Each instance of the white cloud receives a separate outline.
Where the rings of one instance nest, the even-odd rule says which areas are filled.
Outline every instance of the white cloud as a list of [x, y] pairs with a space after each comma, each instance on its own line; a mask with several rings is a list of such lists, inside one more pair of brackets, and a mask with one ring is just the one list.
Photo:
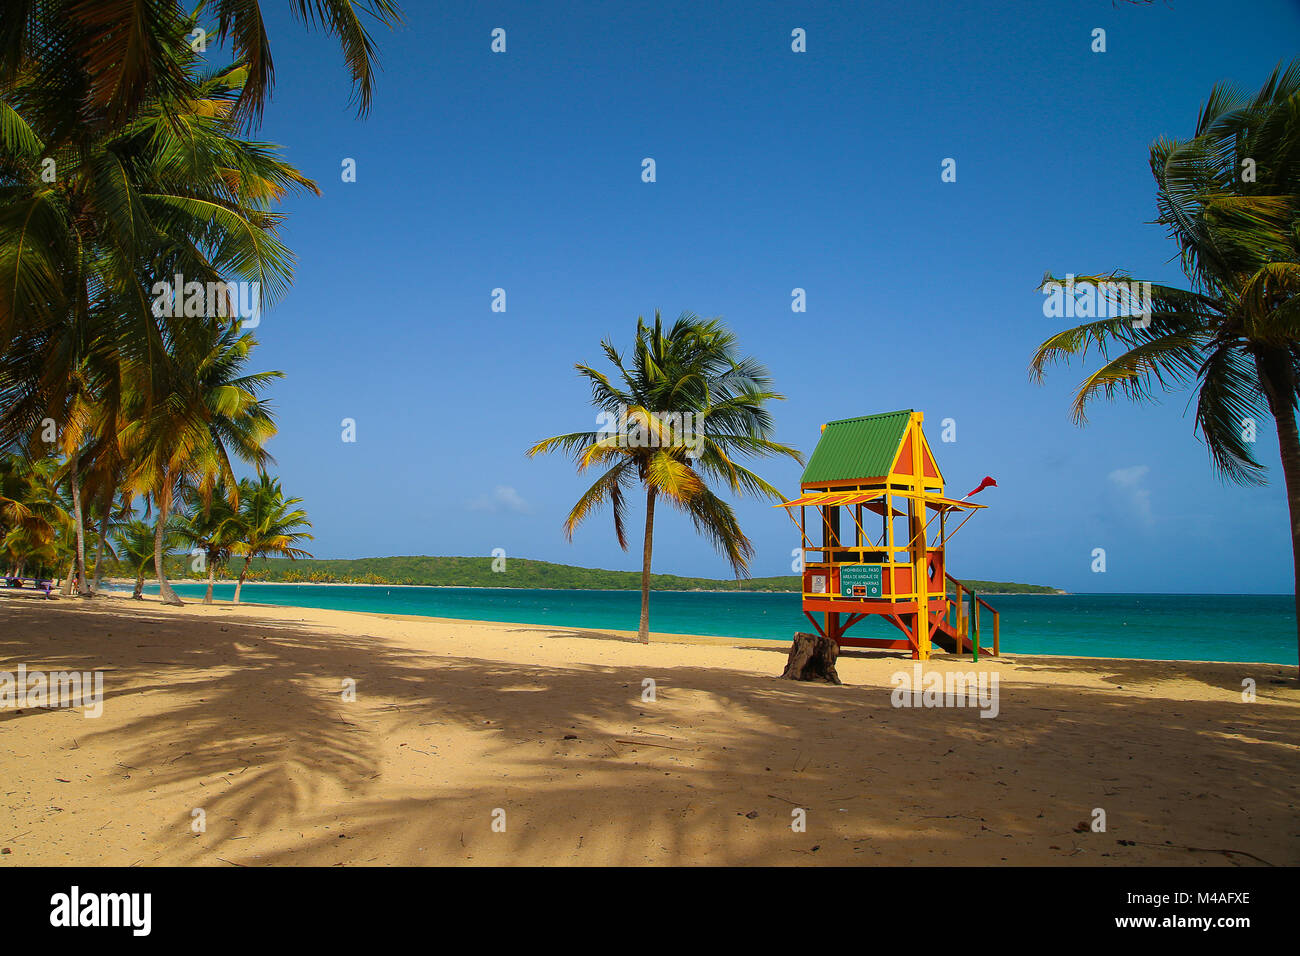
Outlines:
[[472, 510], [481, 511], [527, 513], [530, 509], [528, 504], [513, 487], [499, 485], [490, 494], [486, 494], [468, 502], [468, 507]]
[[1108, 480], [1126, 495], [1132, 507], [1143, 524], [1149, 527], [1155, 524], [1151, 501], [1151, 491], [1143, 486], [1145, 477], [1150, 473], [1150, 467], [1146, 465], [1136, 465], [1113, 470], [1108, 475]]
[[1136, 465], [1111, 471], [1108, 476], [1109, 480], [1123, 487], [1135, 487], [1145, 475], [1149, 473], [1150, 469], [1148, 465]]

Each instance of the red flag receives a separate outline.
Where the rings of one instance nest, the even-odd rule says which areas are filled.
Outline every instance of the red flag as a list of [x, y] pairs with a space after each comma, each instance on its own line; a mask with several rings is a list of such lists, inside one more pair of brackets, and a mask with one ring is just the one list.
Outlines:
[[997, 482], [990, 476], [985, 476], [976, 488], [963, 497], [968, 498], [980, 492], [988, 487], [997, 487]]

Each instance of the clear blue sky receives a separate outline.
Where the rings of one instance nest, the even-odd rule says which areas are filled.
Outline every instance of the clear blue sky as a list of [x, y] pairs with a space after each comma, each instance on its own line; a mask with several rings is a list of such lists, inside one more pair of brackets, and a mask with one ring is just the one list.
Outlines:
[[[282, 432], [271, 444], [287, 489], [307, 500], [320, 557], [491, 552], [609, 568], [639, 568], [639, 550], [618, 550], [606, 511], [565, 542], [560, 522], [586, 485], [565, 459], [527, 460], [523, 451], [541, 436], [596, 426], [574, 361], [598, 362], [601, 338], [630, 343], [638, 313], [722, 315], [788, 398], [776, 407], [777, 438], [811, 452], [822, 421], [906, 407], [922, 410], [951, 492], [962, 495], [988, 473], [1000, 483], [952, 545], [951, 568], [961, 576], [1055, 584], [1076, 591], [1289, 591], [1287, 515], [1271, 422], [1262, 422], [1258, 448], [1274, 482], [1261, 490], [1225, 486], [1214, 477], [1179, 394], [1152, 408], [1098, 404], [1084, 430], [1070, 423], [1069, 398], [1083, 370], [1065, 367], [1037, 387], [1025, 375], [1030, 352], [1059, 322], [1042, 316], [1041, 275], [1122, 269], [1163, 282], [1183, 281], [1156, 216], [1147, 147], [1157, 135], [1188, 135], [1211, 84], [1227, 78], [1254, 90], [1278, 61], [1296, 54], [1300, 13], [1290, 0], [1262, 0], [1226, 13], [1219, 2], [1179, 0], [1139, 7], [1098, 2], [694, 3], [406, 3], [407, 27], [379, 37], [383, 67], [371, 115], [358, 121], [348, 104], [349, 82], [333, 40], [304, 34], [281, 3], [265, 2], [278, 80], [259, 138], [281, 144], [324, 193], [287, 202], [286, 239], [300, 258], [293, 292], [262, 317], [258, 365], [288, 373], [273, 392]], [[654, 571], [725, 577], [726, 566], [678, 515], [659, 512]], [[786, 574], [797, 538], [782, 512], [748, 499], [738, 512], [757, 548], [754, 575]], [[757, 469], [789, 494], [798, 490], [799, 467], [774, 461]], [[958, 442], [939, 443], [939, 421], [955, 418]], [[1093, 548], [1107, 549], [1107, 574], [1090, 573]], [[507, 30], [507, 53], [490, 53], [490, 31]], [[807, 289], [807, 313], [790, 311], [792, 288]], [[940, 182], [943, 158], [957, 159], [957, 183]], [[493, 288], [507, 290], [507, 313], [489, 310]], [[656, 159], [658, 182], [641, 182], [642, 158]], [[1107, 53], [1090, 52], [1093, 28], [1106, 29]], [[807, 53], [790, 51], [793, 28], [807, 30]], [[343, 158], [357, 160], [357, 182], [340, 181]], [[357, 443], [341, 441], [343, 418], [357, 420]]]

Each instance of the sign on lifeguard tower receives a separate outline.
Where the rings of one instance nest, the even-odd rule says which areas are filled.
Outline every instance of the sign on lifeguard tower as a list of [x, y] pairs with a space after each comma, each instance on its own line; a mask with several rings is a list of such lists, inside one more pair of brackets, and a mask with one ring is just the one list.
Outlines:
[[841, 597], [880, 597], [882, 593], [882, 579], [883, 565], [876, 564], [864, 565], [849, 565], [842, 566], [840, 570]]
[[[946, 565], [947, 541], [981, 505], [944, 496], [944, 480], [922, 428], [923, 414], [912, 409], [827, 422], [801, 479], [800, 496], [781, 505], [800, 528], [803, 557], [802, 609], [819, 633], [843, 645], [910, 650], [914, 659], [929, 660], [934, 644], [949, 652], [978, 654], [999, 651], [998, 612], [948, 573]], [[903, 638], [845, 637], [846, 630], [873, 615], [900, 630]], [[980, 607], [993, 615], [993, 646], [980, 647]], [[959, 517], [961, 521], [951, 530], [948, 523]]]

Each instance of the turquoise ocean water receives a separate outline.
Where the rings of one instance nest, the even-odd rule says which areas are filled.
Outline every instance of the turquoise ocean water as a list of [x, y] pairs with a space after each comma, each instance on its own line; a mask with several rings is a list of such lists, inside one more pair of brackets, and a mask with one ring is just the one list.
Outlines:
[[[1001, 614], [1001, 646], [1003, 653], [1055, 654], [1077, 656], [1296, 663], [1294, 600], [1286, 595], [1076, 594], [1055, 596], [1017, 595], [988, 597]], [[639, 617], [639, 593], [634, 591], [445, 588], [245, 584], [243, 600], [265, 604], [538, 624], [574, 628], [636, 630]], [[766, 593], [654, 592], [651, 598], [651, 631], [787, 641], [795, 630], [811, 630], [795, 595]], [[897, 635], [887, 624], [865, 622], [854, 627], [854, 635]], [[204, 584], [179, 584], [175, 589], [184, 598], [202, 597]], [[229, 601], [234, 585], [217, 585], [215, 598]], [[986, 630], [984, 643], [991, 643], [991, 631]]]

